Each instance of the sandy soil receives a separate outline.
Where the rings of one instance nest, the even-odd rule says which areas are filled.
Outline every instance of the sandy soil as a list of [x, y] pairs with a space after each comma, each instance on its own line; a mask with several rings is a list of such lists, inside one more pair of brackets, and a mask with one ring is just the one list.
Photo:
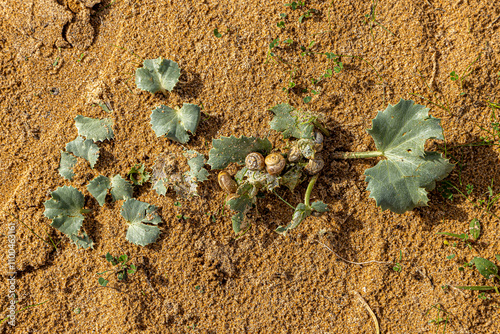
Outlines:
[[[445, 310], [446, 333], [500, 333], [499, 296], [489, 292], [483, 300], [477, 291], [458, 290], [454, 286], [492, 284], [472, 268], [458, 269], [476, 255], [492, 260], [500, 252], [498, 219], [476, 201], [488, 198], [489, 185], [495, 195], [500, 192], [498, 145], [470, 146], [492, 129], [488, 101], [500, 101], [500, 6], [496, 0], [420, 1], [383, 1], [376, 6], [376, 20], [388, 30], [363, 21], [372, 8], [369, 1], [306, 1], [305, 7], [293, 10], [282, 1], [227, 1], [51, 0], [16, 1], [0, 0], [0, 179], [0, 230], [1, 320], [8, 314], [7, 225], [16, 223], [17, 309], [45, 302], [17, 313], [15, 329], [4, 321], [0, 326], [2, 333], [375, 333], [375, 324], [357, 294], [363, 298], [377, 317], [382, 333], [443, 333], [444, 321], [438, 326], [430, 321], [437, 318], [437, 306]], [[151, 110], [160, 104], [179, 107], [183, 102], [203, 105], [203, 117], [196, 135], [184, 146], [208, 155], [212, 139], [230, 135], [268, 137], [278, 150], [287, 146], [281, 135], [269, 129], [270, 107], [285, 102], [317, 113], [332, 134], [325, 142], [325, 152], [375, 150], [372, 138], [366, 133], [378, 111], [402, 98], [412, 99], [431, 108], [431, 115], [442, 119], [448, 155], [457, 166], [448, 179], [465, 195], [468, 183], [475, 187], [467, 199], [455, 190], [453, 200], [445, 200], [437, 189], [430, 193], [430, 205], [401, 215], [379, 211], [366, 189], [363, 172], [377, 162], [373, 159], [338, 161], [329, 158], [312, 196], [327, 203], [331, 211], [320, 217], [310, 217], [286, 238], [274, 233], [274, 228], [287, 223], [293, 211], [275, 196], [265, 196], [252, 215], [253, 228], [236, 240], [227, 210], [222, 210], [224, 195], [216, 182], [216, 170], [200, 187], [200, 197], [187, 200], [176, 198], [174, 191], [159, 197], [149, 184], [135, 188], [135, 198], [159, 206], [162, 219], [160, 240], [144, 248], [125, 241], [127, 225], [120, 214], [121, 202], [108, 202], [101, 208], [85, 187], [96, 175], [125, 175], [133, 164], [143, 163], [150, 169], [161, 152], [181, 153], [184, 147], [165, 138], [157, 138], [150, 126]], [[90, 212], [82, 225], [96, 244], [93, 250], [77, 249], [65, 235], [50, 227], [42, 206], [54, 189], [69, 184], [84, 193]], [[64, 180], [58, 173], [60, 150], [78, 135], [73, 117], [113, 118], [115, 139], [99, 144], [102, 154], [93, 170], [83, 158], [78, 160], [73, 181]], [[183, 83], [166, 96], [137, 90], [133, 75], [143, 60], [161, 56], [176, 61], [181, 66]], [[104, 256], [108, 251], [113, 255], [127, 254], [139, 270], [123, 283], [112, 277], [107, 287], [99, 286], [97, 273], [111, 268]], [[315, 86], [310, 82], [335, 64], [318, 53], [301, 57], [300, 46], [307, 46], [314, 41], [311, 51], [353, 55], [364, 58], [341, 57], [345, 69]], [[479, 218], [483, 227], [480, 239], [470, 246], [436, 232], [466, 233], [471, 219]], [[283, 43], [273, 51], [280, 57], [266, 60], [269, 44], [277, 37], [296, 41], [289, 46]], [[293, 192], [279, 191], [293, 205], [300, 202], [306, 187], [304, 183]], [[452, 71], [462, 74], [471, 72], [463, 81], [463, 88], [449, 78]], [[363, 262], [374, 260], [388, 263], [353, 264], [340, 260], [332, 251], [350, 261]], [[318, 11], [299, 24], [299, 17], [312, 7]], [[308, 105], [302, 100], [311, 89], [319, 91]], [[108, 113], [95, 104], [99, 101], [109, 102], [113, 113]], [[297, 85], [289, 94], [283, 91], [292, 76]], [[33, 234], [58, 242], [57, 251]], [[444, 143], [434, 140], [427, 148], [439, 151]], [[286, 13], [284, 29], [277, 27], [281, 13]], [[400, 262], [401, 272], [393, 271], [394, 262]], [[218, 39], [213, 34], [215, 27], [223, 35]], [[497, 204], [488, 210], [498, 216]], [[34, 233], [13, 218], [21, 219]]]

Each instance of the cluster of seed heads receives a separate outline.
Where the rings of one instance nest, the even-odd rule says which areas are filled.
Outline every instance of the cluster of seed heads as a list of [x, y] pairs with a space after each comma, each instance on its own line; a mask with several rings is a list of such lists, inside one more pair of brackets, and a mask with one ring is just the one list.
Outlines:
[[[287, 159], [280, 153], [272, 153], [264, 157], [261, 153], [255, 152], [249, 153], [246, 157], [244, 166], [250, 170], [257, 171], [266, 170], [269, 175], [278, 176], [284, 169], [286, 167], [287, 161], [294, 164], [304, 157], [310, 159], [304, 169], [309, 175], [313, 175], [319, 173], [324, 166], [324, 162], [322, 158], [313, 154], [322, 150], [323, 146], [323, 135], [319, 132], [314, 132], [314, 139], [313, 152], [311, 156], [305, 156], [297, 143], [288, 151]], [[224, 191], [231, 194], [236, 193], [238, 186], [237, 182], [233, 179], [229, 173], [225, 171], [221, 171], [218, 176], [218, 180], [219, 184]]]

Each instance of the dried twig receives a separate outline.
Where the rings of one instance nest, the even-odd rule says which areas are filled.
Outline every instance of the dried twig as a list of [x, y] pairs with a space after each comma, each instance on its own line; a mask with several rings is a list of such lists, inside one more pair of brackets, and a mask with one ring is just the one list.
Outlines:
[[358, 265], [362, 265], [375, 263], [380, 264], [389, 264], [387, 265], [396, 264], [392, 262], [390, 262], [379, 261], [373, 260], [365, 262], [353, 262], [346, 259], [342, 257], [336, 253], [330, 248], [325, 244], [319, 241], [316, 241], [319, 243], [329, 250], [336, 256], [345, 262], [352, 264]]
[[358, 292], [353, 290], [353, 291], [350, 292], [354, 294], [358, 297], [358, 299], [365, 308], [368, 311], [372, 318], [375, 326], [375, 332], [376, 334], [380, 334], [380, 330], [379, 326], [378, 321], [375, 314], [374, 313], [371, 309], [367, 302], [366, 302]]

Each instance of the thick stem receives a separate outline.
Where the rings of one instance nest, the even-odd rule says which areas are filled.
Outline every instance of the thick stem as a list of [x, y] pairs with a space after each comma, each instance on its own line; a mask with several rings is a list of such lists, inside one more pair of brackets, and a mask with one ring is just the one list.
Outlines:
[[331, 155], [330, 156], [335, 159], [344, 159], [363, 158], [370, 158], [383, 156], [383, 152], [377, 151], [368, 151], [366, 152], [335, 152]]
[[310, 198], [314, 185], [318, 178], [319, 174], [317, 174], [313, 176], [308, 185], [305, 196], [304, 201], [304, 205], [305, 203], [306, 207], [310, 207]]
[[316, 120], [312, 122], [316, 128], [317, 127], [326, 137], [330, 136], [330, 132], [318, 122]]

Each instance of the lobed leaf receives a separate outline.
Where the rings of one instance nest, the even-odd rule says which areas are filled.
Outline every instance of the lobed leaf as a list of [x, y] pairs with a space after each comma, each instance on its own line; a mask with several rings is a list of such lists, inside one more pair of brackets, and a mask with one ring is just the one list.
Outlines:
[[44, 204], [45, 209], [44, 214], [46, 217], [52, 220], [51, 226], [68, 235], [77, 234], [81, 228], [84, 218], [82, 211], [84, 204], [84, 195], [76, 189], [70, 186], [64, 186], [58, 188], [54, 191], [51, 194], [52, 199], [45, 201]]
[[93, 242], [89, 237], [85, 231], [82, 231], [82, 236], [76, 235], [78, 234], [73, 234], [69, 236], [70, 238], [77, 247], [78, 248], [82, 247], [81, 248], [85, 249], [92, 248], [93, 250]]
[[59, 174], [63, 177], [71, 181], [74, 175], [73, 168], [77, 161], [77, 159], [70, 154], [66, 152], [62, 151], [60, 151], [61, 155], [59, 171]]
[[93, 168], [99, 156], [99, 149], [97, 145], [93, 141], [89, 139], [85, 140], [81, 137], [79, 135], [76, 139], [71, 142], [67, 143], [66, 147], [66, 151], [70, 152], [79, 157], [86, 159], [90, 164], [92, 168]]
[[113, 201], [122, 200], [126, 200], [132, 198], [133, 192], [133, 186], [127, 181], [118, 174], [111, 179], [111, 193], [113, 200]]
[[183, 155], [188, 158], [187, 162], [190, 168], [190, 169], [185, 175], [189, 177], [193, 182], [202, 182], [208, 180], [209, 172], [203, 167], [206, 162], [205, 156], [193, 150], [189, 150]]
[[230, 209], [237, 212], [231, 217], [233, 230], [235, 233], [239, 233], [242, 229], [245, 224], [246, 218], [246, 213], [252, 208], [255, 201], [255, 197], [251, 197], [248, 193], [244, 193], [246, 194], [241, 194], [237, 197], [232, 198], [226, 202]]
[[112, 126], [114, 122], [110, 119], [95, 119], [78, 115], [75, 118], [75, 124], [78, 130], [79, 135], [93, 140], [94, 142], [101, 141], [108, 139], [113, 139], [114, 136]]
[[243, 136], [239, 138], [232, 136], [228, 137], [221, 137], [221, 139], [212, 139], [212, 148], [209, 153], [209, 159], [207, 163], [211, 166], [211, 169], [222, 169], [226, 167], [231, 163], [236, 163], [243, 165], [247, 155], [252, 152], [259, 152], [265, 154], [269, 153], [272, 148], [272, 144], [267, 138], [263, 139], [252, 137], [247, 137]]
[[428, 115], [428, 109], [420, 105], [414, 105], [414, 101], [402, 99], [396, 106], [389, 105], [384, 111], [379, 112], [374, 120], [372, 129], [367, 130], [374, 140], [377, 148], [385, 156], [386, 160], [382, 160], [375, 167], [365, 170], [365, 180], [368, 184], [367, 188], [370, 192], [370, 197], [375, 199], [377, 204], [383, 210], [389, 209], [394, 212], [401, 213], [414, 209], [415, 207], [427, 205], [428, 200], [427, 193], [435, 187], [435, 182], [444, 179], [454, 167], [448, 160], [442, 157], [438, 152], [424, 152], [424, 146], [427, 139], [443, 139], [441, 126], [439, 124], [439, 120]]
[[183, 104], [182, 109], [173, 109], [163, 105], [153, 110], [151, 117], [151, 121], [152, 127], [157, 137], [164, 135], [170, 139], [184, 144], [189, 141], [189, 136], [188, 131], [194, 134], [198, 126], [200, 119], [200, 109], [197, 105], [191, 104]]
[[157, 208], [153, 205], [130, 198], [123, 203], [121, 213], [124, 218], [129, 222], [129, 227], [126, 235], [126, 239], [131, 242], [138, 245], [145, 246], [156, 241], [161, 231], [157, 226], [161, 221], [161, 217], [156, 212]]
[[154, 94], [159, 91], [165, 93], [167, 90], [172, 91], [180, 76], [180, 69], [177, 63], [173, 61], [160, 57], [156, 59], [150, 59], [144, 60], [143, 67], [136, 70], [135, 79], [137, 87]]
[[313, 134], [314, 126], [311, 122], [302, 120], [298, 115], [294, 114], [294, 108], [287, 104], [280, 104], [270, 109], [275, 115], [275, 116], [270, 123], [271, 130], [272, 129], [279, 131], [283, 133], [284, 138], [288, 138], [292, 137], [300, 139], [300, 138], [313, 139]]
[[87, 189], [90, 193], [98, 202], [100, 206], [103, 206], [105, 202], [105, 198], [107, 194], [108, 190], [111, 186], [111, 182], [109, 178], [101, 175], [99, 175], [91, 181], [89, 183], [87, 186]]

